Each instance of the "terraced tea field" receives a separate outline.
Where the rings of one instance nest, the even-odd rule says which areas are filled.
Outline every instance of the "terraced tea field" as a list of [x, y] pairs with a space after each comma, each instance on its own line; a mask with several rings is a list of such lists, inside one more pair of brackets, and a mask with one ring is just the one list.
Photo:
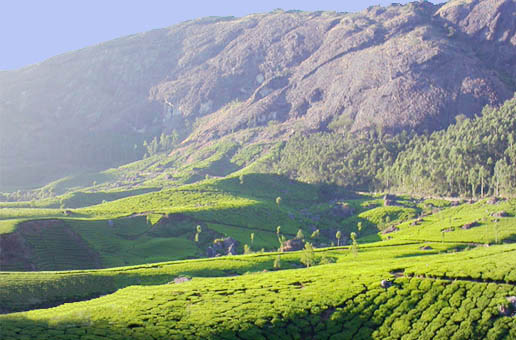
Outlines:
[[[274, 177], [232, 178], [152, 192], [76, 209], [54, 209], [5, 207], [0, 214], [4, 228], [1, 233], [3, 266], [0, 275], [0, 339], [364, 339], [516, 339], [515, 307], [508, 298], [516, 295], [516, 246], [513, 242], [516, 232], [516, 200], [465, 202], [452, 207], [451, 202], [397, 197], [395, 205], [384, 206], [382, 197], [338, 192], [330, 196], [319, 188]], [[205, 256], [204, 250], [218, 239], [227, 235], [238, 241], [240, 254], [244, 244], [251, 245], [252, 254], [190, 259]], [[300, 230], [317, 249], [278, 253], [279, 237], [293, 239]], [[350, 232], [358, 233], [357, 241], [352, 245]], [[10, 249], [16, 241], [25, 247]], [[341, 231], [343, 238], [336, 240], [335, 231]], [[336, 247], [337, 240], [345, 245]]]
[[[329, 249], [316, 252], [317, 257], [333, 257], [336, 263], [305, 268], [273, 271], [272, 264], [277, 254], [252, 255], [206, 260], [196, 260], [147, 266], [85, 272], [2, 274], [2, 290], [21, 291], [30, 285], [45, 286], [63, 293], [62, 299], [67, 300], [74, 291], [104, 287], [106, 293], [112, 291], [116, 284], [135, 284], [109, 295], [88, 301], [62, 305], [51, 309], [9, 314], [0, 317], [3, 335], [7, 339], [36, 338], [99, 339], [160, 339], [164, 338], [207, 339], [292, 339], [299, 338], [336, 339], [386, 339], [433, 339], [437, 338], [470, 339], [474, 338], [509, 339], [515, 336], [516, 318], [499, 314], [499, 306], [507, 304], [506, 297], [516, 295], [516, 288], [512, 270], [503, 283], [498, 282], [500, 269], [483, 271], [481, 279], [467, 276], [455, 278], [448, 271], [443, 279], [438, 278], [444, 267], [443, 263], [461, 263], [463, 270], [477, 267], [477, 263], [505, 258], [510, 262], [516, 259], [516, 246], [508, 245], [452, 252], [441, 244], [430, 244], [436, 251], [427, 255], [417, 244], [386, 244], [363, 246], [356, 255], [345, 248]], [[157, 285], [183, 275], [194, 277], [190, 282]], [[289, 269], [301, 253], [281, 254]], [[390, 287], [382, 287], [381, 282], [388, 279], [393, 283]], [[92, 283], [80, 289], [82, 281]], [[46, 289], [39, 294], [47, 297]], [[4, 298], [3, 305], [10, 304]]]

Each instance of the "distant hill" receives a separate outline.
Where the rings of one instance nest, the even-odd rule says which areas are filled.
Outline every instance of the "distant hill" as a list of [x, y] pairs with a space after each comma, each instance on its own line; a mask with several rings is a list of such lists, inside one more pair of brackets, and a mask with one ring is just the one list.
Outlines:
[[39, 186], [61, 177], [121, 165], [141, 158], [146, 151], [142, 143], [160, 135], [175, 133], [180, 150], [191, 148], [202, 150], [225, 137], [246, 145], [286, 140], [295, 133], [331, 132], [337, 134], [372, 128], [393, 133], [405, 130], [422, 132], [445, 128], [460, 114], [472, 115], [479, 112], [487, 104], [495, 106], [512, 97], [516, 87], [516, 4], [514, 0], [455, 0], [443, 5], [434, 5], [426, 1], [386, 7], [373, 7], [358, 13], [278, 11], [239, 18], [206, 18], [119, 39], [58, 56], [41, 63], [17, 70], [0, 73], [0, 191]]

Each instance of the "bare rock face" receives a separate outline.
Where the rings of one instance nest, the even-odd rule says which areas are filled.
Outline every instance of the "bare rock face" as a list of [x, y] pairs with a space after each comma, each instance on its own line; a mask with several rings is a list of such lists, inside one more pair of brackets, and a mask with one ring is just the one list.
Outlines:
[[485, 40], [494, 42], [505, 43], [516, 46], [516, 18], [514, 14], [516, 10], [516, 2], [512, 0], [490, 0], [486, 1], [482, 0], [471, 0], [467, 1], [459, 0], [455, 0], [449, 2], [437, 11], [437, 15], [445, 19], [454, 25], [461, 31], [480, 40]]
[[382, 231], [381, 233], [385, 235], [386, 234], [388, 234], [399, 231], [399, 228], [396, 226], [391, 226], [387, 228]]
[[299, 239], [291, 239], [284, 242], [283, 243], [280, 249], [281, 253], [282, 252], [296, 251], [304, 249], [305, 243], [303, 240]]
[[468, 230], [474, 227], [476, 227], [480, 225], [477, 221], [475, 221], [470, 223], [464, 224], [465, 225], [461, 226], [461, 229]]
[[507, 212], [505, 211], [500, 211], [493, 213], [492, 216], [495, 217], [502, 218], [500, 217], [505, 217], [509, 216]]
[[394, 206], [398, 205], [397, 202], [397, 197], [393, 195], [387, 194], [383, 197], [384, 202], [384, 206]]
[[342, 218], [351, 217], [354, 213], [354, 209], [347, 204], [345, 203], [338, 203], [334, 205], [334, 206], [331, 210], [332, 215]]
[[172, 281], [176, 284], [178, 284], [186, 282], [191, 281], [191, 278], [181, 276], [176, 278]]
[[501, 316], [516, 316], [516, 296], [508, 296], [510, 297], [506, 297], [506, 298], [508, 305], [499, 305], [498, 308], [499, 312]]
[[206, 253], [208, 257], [212, 257], [224, 255], [235, 255], [237, 254], [236, 250], [238, 246], [239, 242], [230, 237], [227, 237], [222, 239], [218, 239], [214, 241], [212, 246], [209, 247]]
[[[427, 2], [414, 2], [405, 6], [373, 7], [358, 13], [277, 11], [240, 18], [206, 18], [119, 39], [55, 57], [42, 63], [14, 71], [0, 72], [0, 186], [23, 184], [35, 185], [75, 172], [110, 167], [141, 157], [132, 147], [163, 132], [179, 131], [186, 144], [193, 143], [201, 147], [220, 137], [276, 122], [279, 131], [272, 136], [264, 129], [252, 132], [249, 142], [287, 139], [295, 130], [308, 133], [330, 129], [338, 132], [362, 130], [373, 127], [395, 132], [405, 129], [432, 130], [446, 128], [458, 114], [475, 115], [487, 104], [495, 106], [512, 97], [516, 86], [516, 32], [514, 0], [455, 0], [441, 6]], [[29, 169], [26, 165], [29, 160], [34, 166]]]
[[393, 283], [391, 282], [393, 281], [385, 280], [386, 279], [382, 280], [380, 284], [382, 288], [386, 288], [385, 289], [392, 287]]
[[498, 203], [498, 198], [496, 197], [491, 197], [487, 200], [487, 204], [493, 205]]

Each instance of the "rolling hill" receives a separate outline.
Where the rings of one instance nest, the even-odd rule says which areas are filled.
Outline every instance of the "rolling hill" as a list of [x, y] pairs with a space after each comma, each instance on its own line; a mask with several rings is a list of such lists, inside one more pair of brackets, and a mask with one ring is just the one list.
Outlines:
[[[1, 335], [6, 339], [40, 338], [97, 339], [284, 339], [314, 338], [319, 339], [432, 339], [439, 338], [468, 339], [512, 339], [516, 328], [511, 297], [515, 295], [516, 277], [512, 263], [516, 254], [514, 244], [509, 243], [514, 236], [514, 200], [492, 205], [485, 201], [452, 207], [435, 200], [425, 202], [426, 206], [442, 206], [442, 210], [400, 226], [398, 231], [383, 235], [384, 241], [347, 246], [288, 253], [267, 253], [162, 263], [98, 270], [82, 270], [59, 272], [0, 272], [0, 301], [4, 315], [0, 315]], [[489, 217], [491, 212], [510, 208], [498, 232], [494, 230], [495, 221]], [[474, 219], [482, 222], [468, 231], [458, 228]], [[13, 313], [40, 307], [44, 309]], [[445, 238], [442, 231], [451, 227]], [[310, 268], [300, 268], [309, 262]]]
[[16, 71], [0, 72], [0, 340], [214, 339], [330, 339], [516, 339], [516, 89], [516, 2], [512, 0], [453, 0], [438, 6], [425, 1], [370, 8], [359, 13], [276, 11], [239, 18], [210, 17], [123, 38], [71, 52]]

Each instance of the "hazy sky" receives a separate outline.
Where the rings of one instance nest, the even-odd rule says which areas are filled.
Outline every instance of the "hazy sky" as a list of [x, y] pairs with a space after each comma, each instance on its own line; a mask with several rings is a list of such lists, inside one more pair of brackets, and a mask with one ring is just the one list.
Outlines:
[[0, 16], [0, 70], [13, 69], [39, 62], [49, 57], [119, 37], [152, 29], [166, 27], [182, 21], [207, 16], [243, 16], [247, 14], [266, 12], [279, 8], [286, 10], [292, 9], [311, 10], [359, 11], [372, 5], [388, 5], [393, 2], [406, 3], [410, 1], [354, 0], [261, 0], [256, 1], [242, 0], [219, 0], [211, 1], [189, 0], [30, 0], [2, 0]]

